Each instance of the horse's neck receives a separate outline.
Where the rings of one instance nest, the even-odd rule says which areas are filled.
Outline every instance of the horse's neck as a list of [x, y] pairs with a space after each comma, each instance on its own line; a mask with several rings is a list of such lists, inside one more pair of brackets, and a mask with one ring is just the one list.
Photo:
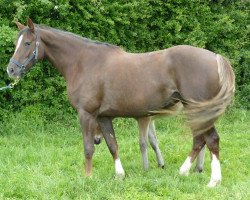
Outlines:
[[41, 39], [44, 44], [44, 58], [51, 62], [53, 66], [57, 68], [62, 75], [67, 79], [67, 74], [69, 74], [69, 70], [73, 70], [71, 69], [78, 63], [77, 54], [84, 49], [84, 46], [79, 44], [79, 39], [62, 34], [64, 33], [59, 33], [48, 30], [41, 29]]

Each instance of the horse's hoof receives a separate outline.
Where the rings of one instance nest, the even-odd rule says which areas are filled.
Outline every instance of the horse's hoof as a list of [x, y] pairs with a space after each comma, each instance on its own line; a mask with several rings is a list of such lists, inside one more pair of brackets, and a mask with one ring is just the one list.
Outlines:
[[203, 168], [195, 167], [194, 170], [194, 172], [200, 173], [203, 172]]
[[179, 174], [182, 176], [188, 176], [189, 172], [190, 171], [184, 168], [182, 166], [179, 171]]
[[180, 175], [184, 176], [188, 176], [189, 175], [189, 171], [191, 167], [192, 163], [191, 162], [191, 157], [187, 157], [187, 158], [180, 168], [179, 173]]
[[149, 170], [149, 166], [145, 166], [143, 167], [144, 171], [148, 172]]
[[182, 165], [179, 171], [179, 174], [182, 176], [188, 176], [189, 174], [189, 168], [188, 168], [184, 165]]
[[158, 164], [158, 167], [164, 169], [165, 165], [164, 167], [164, 163], [162, 166], [162, 164]]
[[216, 186], [221, 183], [221, 180], [210, 180], [210, 181], [207, 186], [207, 187], [212, 188]]
[[189, 172], [188, 171], [184, 171], [180, 170], [179, 173], [181, 176], [188, 176], [189, 174]]
[[85, 175], [85, 178], [90, 179], [92, 178], [92, 174], [89, 174], [85, 173], [84, 177]]
[[126, 179], [125, 178], [125, 174], [121, 173], [120, 174], [116, 174], [115, 177], [115, 179], [120, 180]]

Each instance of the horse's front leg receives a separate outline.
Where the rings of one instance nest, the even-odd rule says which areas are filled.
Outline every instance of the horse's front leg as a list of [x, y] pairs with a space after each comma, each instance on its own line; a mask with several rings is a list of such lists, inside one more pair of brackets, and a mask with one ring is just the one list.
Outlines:
[[125, 177], [125, 173], [120, 160], [118, 153], [118, 147], [113, 127], [112, 120], [111, 118], [101, 117], [97, 119], [100, 126], [105, 140], [110, 152], [112, 155], [114, 160], [115, 166], [115, 172], [117, 177], [119, 178], [123, 178]]
[[91, 176], [92, 174], [92, 159], [94, 152], [95, 148], [94, 147], [94, 137], [96, 125], [96, 121], [94, 117], [92, 115], [85, 111], [81, 110], [79, 113], [80, 122], [83, 133], [83, 143], [84, 147], [85, 163], [85, 176]]

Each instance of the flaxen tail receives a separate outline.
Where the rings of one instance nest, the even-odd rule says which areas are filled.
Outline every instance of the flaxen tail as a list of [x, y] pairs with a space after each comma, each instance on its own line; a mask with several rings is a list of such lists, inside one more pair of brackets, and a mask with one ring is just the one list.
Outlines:
[[190, 126], [193, 132], [194, 136], [204, 133], [207, 130], [213, 127], [214, 123], [218, 118], [220, 116], [224, 113], [226, 109], [230, 104], [232, 100], [234, 95], [235, 85], [235, 76], [231, 66], [229, 62], [225, 60], [222, 56], [217, 54], [216, 58], [217, 60], [219, 78], [220, 90], [217, 95], [213, 98], [207, 101], [200, 102], [192, 100], [186, 101], [185, 112], [187, 116], [189, 126]]

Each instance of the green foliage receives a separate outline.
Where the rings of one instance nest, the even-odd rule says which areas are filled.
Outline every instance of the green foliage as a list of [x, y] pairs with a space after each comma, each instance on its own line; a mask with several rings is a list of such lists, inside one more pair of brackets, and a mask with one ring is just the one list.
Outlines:
[[[55, 0], [51, 1], [47, 0], [31, 0], [27, 1], [23, 0], [2, 0], [0, 3], [0, 9], [4, 11], [0, 16], [1, 25], [0, 34], [0, 86], [4, 86], [10, 82], [7, 76], [6, 69], [8, 62], [12, 55], [14, 48], [13, 42], [17, 33], [17, 29], [14, 23], [17, 19], [24, 24], [28, 16], [32, 18], [35, 23], [48, 25], [53, 27], [72, 32], [91, 39], [107, 42], [118, 45], [131, 52], [143, 52], [157, 50], [180, 44], [187, 44], [205, 48], [228, 57], [233, 65], [236, 76], [237, 87], [236, 90], [236, 105], [245, 108], [250, 108], [250, 70], [249, 66], [250, 60], [249, 29], [249, 1], [236, 0], [238, 1], [220, 0], [201, 1], [195, 0], [133, 0], [129, 1], [125, 0], [91, 0], [87, 1], [77, 0]], [[66, 96], [65, 82], [59, 74], [51, 67], [49, 63], [43, 62], [35, 67], [21, 82], [14, 90], [2, 92], [0, 96], [0, 109], [16, 110], [21, 109], [28, 105], [37, 104], [48, 108], [48, 112], [44, 113], [50, 118], [57, 116], [63, 116], [65, 112], [72, 112]]]

